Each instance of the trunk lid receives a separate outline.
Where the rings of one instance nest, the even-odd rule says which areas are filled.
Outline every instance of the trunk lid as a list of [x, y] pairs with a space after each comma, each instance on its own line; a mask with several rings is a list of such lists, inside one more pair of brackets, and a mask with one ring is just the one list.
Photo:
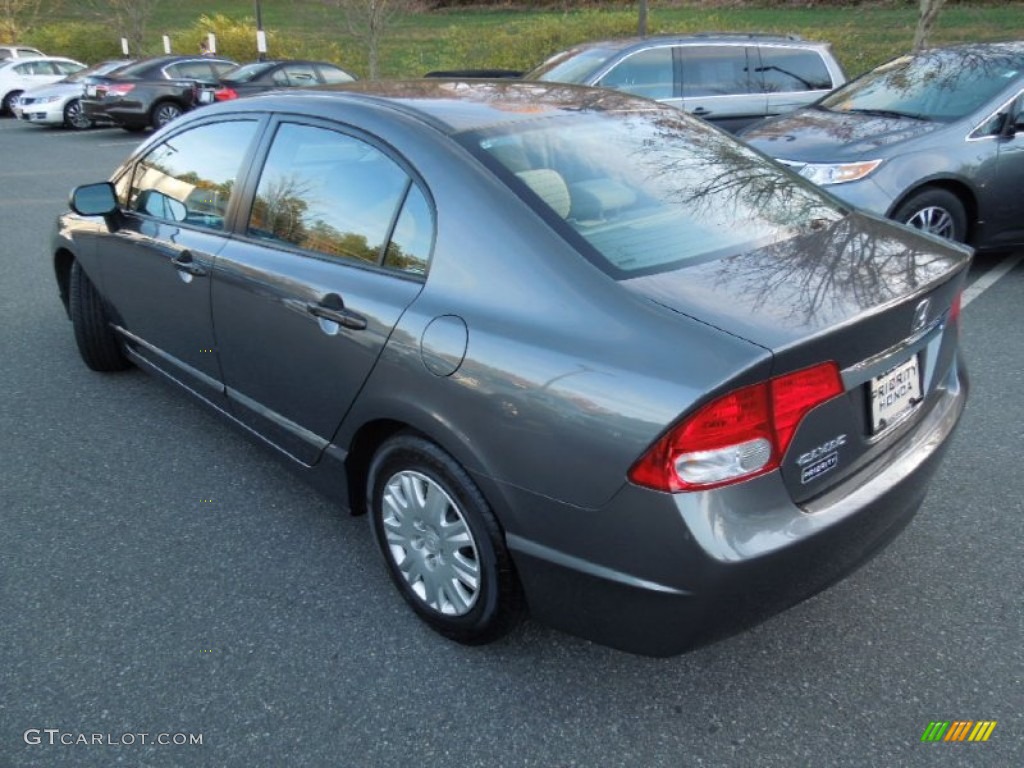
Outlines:
[[782, 475], [795, 500], [800, 502], [826, 491], [908, 431], [937, 397], [956, 359], [958, 333], [950, 312], [962, 289], [971, 255], [967, 250], [857, 212], [822, 229], [756, 249], [672, 271], [624, 280], [620, 284], [660, 305], [766, 348], [773, 353], [773, 375], [777, 376], [831, 360], [839, 364], [846, 393], [815, 408], [802, 421], [782, 462]]

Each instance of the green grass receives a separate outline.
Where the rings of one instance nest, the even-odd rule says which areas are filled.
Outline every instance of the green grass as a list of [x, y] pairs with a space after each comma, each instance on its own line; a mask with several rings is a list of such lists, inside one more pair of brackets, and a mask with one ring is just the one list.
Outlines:
[[[529, 68], [553, 53], [580, 41], [632, 34], [635, 29], [635, 9], [618, 5], [603, 9], [595, 6], [565, 12], [559, 7], [545, 10], [485, 9], [416, 12], [395, 19], [382, 49], [382, 71], [386, 77], [416, 77], [431, 69], [486, 67]], [[715, 6], [653, 3], [650, 14], [651, 33], [710, 31], [754, 31], [798, 34], [806, 38], [829, 41], [848, 74], [854, 75], [910, 48], [916, 22], [916, 2], [840, 7]], [[271, 33], [271, 54], [331, 59], [360, 75], [366, 72], [366, 57], [362, 44], [347, 35], [343, 15], [339, 10], [319, 0], [261, 0], [264, 27]], [[152, 54], [161, 51], [161, 35], [170, 34], [177, 51], [195, 51], [202, 32], [196, 24], [201, 15], [219, 14], [237, 23], [228, 35], [232, 50], [220, 49], [239, 58], [255, 58], [255, 46], [248, 31], [236, 22], [255, 17], [252, 0], [167, 0], [158, 5], [148, 28], [147, 47]], [[66, 0], [47, 13], [47, 35], [38, 29], [25, 34], [26, 41], [82, 49], [53, 51], [91, 59], [119, 53], [118, 35], [109, 18], [100, 21], [74, 1]], [[1024, 1], [994, 4], [959, 4], [946, 7], [931, 40], [935, 44], [1010, 38], [1017, 34], [1024, 21]]]

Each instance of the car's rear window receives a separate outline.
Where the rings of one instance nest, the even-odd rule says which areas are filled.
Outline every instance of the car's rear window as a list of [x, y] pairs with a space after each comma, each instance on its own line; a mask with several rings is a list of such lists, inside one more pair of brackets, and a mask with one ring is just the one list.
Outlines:
[[730, 137], [686, 119], [668, 107], [626, 113], [598, 112], [524, 121], [461, 135], [461, 140], [597, 265], [616, 279], [661, 272], [759, 247], [842, 217], [846, 212], [815, 188], [789, 174]]

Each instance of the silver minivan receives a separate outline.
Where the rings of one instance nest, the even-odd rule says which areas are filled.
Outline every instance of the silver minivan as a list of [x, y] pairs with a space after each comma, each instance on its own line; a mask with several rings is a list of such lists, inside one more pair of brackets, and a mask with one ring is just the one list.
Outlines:
[[616, 89], [669, 104], [734, 132], [764, 117], [780, 114], [811, 103], [847, 80], [828, 43], [813, 42], [794, 36], [747, 34], [698, 34], [683, 36], [663, 36], [588, 43], [555, 55], [524, 77], [529, 80], [586, 84]]

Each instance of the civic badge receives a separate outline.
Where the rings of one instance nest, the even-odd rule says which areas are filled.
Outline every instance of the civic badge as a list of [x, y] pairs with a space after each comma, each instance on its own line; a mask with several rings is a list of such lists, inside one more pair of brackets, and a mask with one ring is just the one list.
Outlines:
[[928, 317], [930, 305], [930, 298], [925, 298], [917, 305], [914, 311], [912, 323], [911, 333], [920, 331], [926, 325]]

